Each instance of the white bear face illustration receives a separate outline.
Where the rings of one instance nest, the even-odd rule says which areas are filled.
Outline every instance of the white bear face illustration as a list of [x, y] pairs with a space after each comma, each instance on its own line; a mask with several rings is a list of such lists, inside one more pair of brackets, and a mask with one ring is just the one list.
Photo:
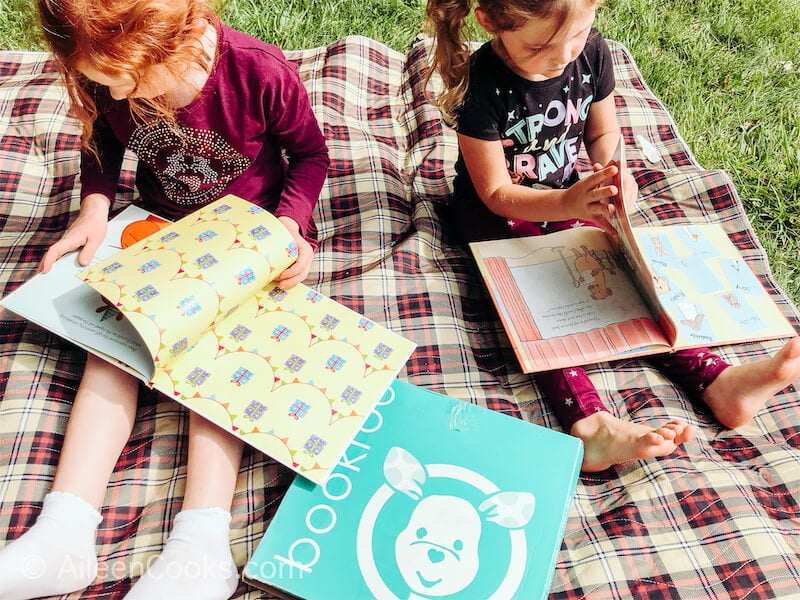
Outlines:
[[534, 513], [535, 499], [532, 493], [500, 491], [488, 494], [478, 507], [460, 496], [431, 494], [426, 496], [423, 490], [429, 477], [424, 466], [410, 453], [403, 448], [393, 447], [387, 454], [384, 464], [384, 476], [389, 487], [404, 494], [417, 503], [409, 518], [408, 523], [395, 540], [395, 554], [396, 564], [405, 582], [417, 598], [434, 598], [458, 593], [468, 587], [475, 579], [479, 570], [479, 544], [485, 522], [511, 530], [525, 527]]
[[398, 536], [395, 543], [395, 554], [398, 567], [406, 583], [415, 593], [426, 596], [441, 596], [457, 593], [470, 584], [477, 574], [479, 563], [478, 545], [482, 527], [481, 519], [475, 508], [467, 501], [459, 497], [434, 495], [423, 498], [416, 506], [405, 529]]

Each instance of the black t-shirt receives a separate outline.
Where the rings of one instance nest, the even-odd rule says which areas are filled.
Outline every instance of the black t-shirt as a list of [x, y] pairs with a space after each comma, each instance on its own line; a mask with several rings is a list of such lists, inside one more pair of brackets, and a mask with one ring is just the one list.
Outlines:
[[[529, 81], [511, 71], [495, 53], [490, 43], [483, 44], [471, 57], [470, 79], [465, 101], [458, 114], [458, 132], [469, 137], [490, 141], [499, 140], [503, 142], [507, 165], [514, 181], [523, 185], [543, 184], [555, 188], [567, 187], [577, 180], [576, 163], [583, 140], [585, 123], [591, 104], [605, 98], [612, 93], [615, 85], [611, 55], [608, 45], [597, 30], [592, 29], [583, 52], [557, 77], [543, 81]], [[458, 204], [460, 199], [474, 199], [476, 195], [461, 154], [456, 164], [454, 204]]]

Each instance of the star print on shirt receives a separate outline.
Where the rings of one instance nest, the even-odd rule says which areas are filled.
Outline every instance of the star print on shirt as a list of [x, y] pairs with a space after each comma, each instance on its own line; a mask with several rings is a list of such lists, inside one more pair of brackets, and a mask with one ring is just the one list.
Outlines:
[[582, 77], [582, 83], [585, 84], [589, 84], [591, 81], [591, 74], [583, 74]]
[[569, 93], [570, 89], [569, 85], [568, 85], [563, 88], [563, 92], [566, 94]]

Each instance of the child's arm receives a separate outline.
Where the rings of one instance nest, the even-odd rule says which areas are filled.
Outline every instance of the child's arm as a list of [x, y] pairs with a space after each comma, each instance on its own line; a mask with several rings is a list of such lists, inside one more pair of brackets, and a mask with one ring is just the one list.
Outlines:
[[330, 162], [325, 139], [312, 108], [308, 93], [294, 68], [287, 65], [277, 65], [272, 74], [272, 85], [265, 91], [264, 106], [269, 134], [285, 151], [288, 161], [281, 198], [274, 212], [276, 217], [288, 217], [299, 226], [301, 235], [305, 235], [325, 180]]
[[613, 230], [607, 218], [610, 199], [616, 192], [616, 188], [608, 183], [617, 172], [616, 166], [607, 166], [580, 180], [568, 189], [534, 189], [513, 183], [508, 171], [501, 141], [487, 141], [458, 134], [458, 140], [461, 152], [477, 194], [492, 212], [505, 218], [529, 221], [561, 221], [576, 218], [594, 222], [609, 231]]
[[[618, 121], [613, 93], [602, 100], [591, 105], [584, 134], [584, 142], [590, 159], [594, 165], [607, 165], [612, 158], [620, 138], [621, 132]], [[638, 185], [628, 169], [622, 172], [625, 195], [624, 202], [627, 207], [635, 206], [635, 202], [638, 195]]]
[[[38, 271], [48, 272], [55, 261], [69, 252], [80, 249], [77, 262], [84, 266], [89, 265], [97, 249], [104, 239], [110, 210], [116, 191], [125, 151], [125, 147], [113, 133], [106, 119], [99, 113], [93, 124], [91, 145], [98, 150], [97, 154], [86, 148], [82, 148], [80, 157], [81, 207], [79, 216], [58, 241], [50, 247], [41, 260]], [[92, 92], [98, 101], [97, 90], [93, 85]]]
[[290, 287], [304, 280], [310, 271], [314, 248], [305, 236], [326, 177], [330, 160], [325, 140], [312, 109], [308, 94], [294, 68], [275, 68], [273, 75], [278, 83], [268, 88], [265, 100], [265, 113], [269, 120], [269, 132], [285, 151], [288, 160], [282, 194], [274, 214], [292, 234], [297, 245], [298, 253], [296, 261], [276, 278], [276, 282], [283, 287]]
[[584, 131], [584, 143], [590, 160], [594, 163], [607, 164], [611, 159], [618, 143], [621, 131], [618, 123], [613, 93], [602, 100], [591, 104]]

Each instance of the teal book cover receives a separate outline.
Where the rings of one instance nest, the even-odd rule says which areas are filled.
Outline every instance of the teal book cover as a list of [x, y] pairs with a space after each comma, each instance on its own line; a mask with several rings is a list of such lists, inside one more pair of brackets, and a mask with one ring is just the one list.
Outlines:
[[301, 477], [295, 479], [242, 574], [245, 582], [283, 597], [310, 599], [405, 599], [547, 598], [582, 462], [582, 444], [577, 438], [396, 380], [374, 409], [324, 484], [318, 486]]

